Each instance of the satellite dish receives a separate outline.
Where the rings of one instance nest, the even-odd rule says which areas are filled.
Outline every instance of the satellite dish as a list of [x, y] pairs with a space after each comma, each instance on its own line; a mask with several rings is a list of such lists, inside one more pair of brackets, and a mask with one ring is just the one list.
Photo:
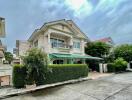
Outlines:
[[0, 37], [5, 37], [5, 19], [0, 17]]

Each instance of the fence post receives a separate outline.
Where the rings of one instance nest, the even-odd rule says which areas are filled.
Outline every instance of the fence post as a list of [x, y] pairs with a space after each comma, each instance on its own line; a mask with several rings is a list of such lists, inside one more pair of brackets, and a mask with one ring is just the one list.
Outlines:
[[102, 73], [103, 73], [103, 64], [101, 63], [99, 63], [99, 72]]

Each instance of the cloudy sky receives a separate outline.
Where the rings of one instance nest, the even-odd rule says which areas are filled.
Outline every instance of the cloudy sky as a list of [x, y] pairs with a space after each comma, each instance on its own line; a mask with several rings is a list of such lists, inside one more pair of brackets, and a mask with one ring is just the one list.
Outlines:
[[9, 51], [12, 51], [12, 48], [14, 48], [16, 39], [25, 40], [29, 38], [29, 37], [35, 29], [41, 27], [45, 22], [50, 21], [62, 19], [71, 19], [79, 26], [82, 31], [86, 33], [88, 37], [92, 40], [95, 40], [101, 38], [111, 36], [114, 41], [116, 44], [131, 43], [132, 43], [132, 0], [0, 0], [0, 16], [5, 18], [6, 20], [6, 38], [2, 39], [7, 46]]

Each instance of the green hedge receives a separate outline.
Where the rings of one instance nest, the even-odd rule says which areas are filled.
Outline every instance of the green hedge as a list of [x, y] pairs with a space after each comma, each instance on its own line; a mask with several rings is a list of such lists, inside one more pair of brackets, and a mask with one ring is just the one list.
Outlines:
[[73, 79], [77, 79], [83, 77], [87, 77], [88, 75], [88, 66], [84, 64], [55, 64], [53, 65], [49, 65], [48, 67], [50, 71], [46, 74], [45, 83], [45, 84], [59, 82]]
[[121, 72], [126, 71], [127, 66], [125, 65], [117, 65], [113, 63], [108, 63], [107, 68], [108, 68], [108, 72]]
[[112, 63], [108, 63], [107, 66], [108, 72], [115, 72], [115, 65]]
[[[42, 81], [44, 81], [44, 84], [48, 84], [58, 82], [60, 82], [73, 79], [77, 79], [83, 77], [87, 77], [88, 75], [88, 70], [89, 70], [87, 65], [83, 64], [56, 64], [52, 65], [48, 65], [49, 72], [48, 70], [47, 73], [46, 72], [44, 77], [46, 78]], [[26, 75], [26, 67], [22, 65], [14, 65], [13, 70], [13, 86], [16, 88], [23, 88], [25, 85], [27, 73]]]
[[23, 88], [25, 84], [26, 72], [26, 67], [22, 65], [21, 65], [17, 64], [19, 65], [14, 65], [13, 68], [13, 74], [12, 78], [13, 82], [13, 86], [16, 88]]

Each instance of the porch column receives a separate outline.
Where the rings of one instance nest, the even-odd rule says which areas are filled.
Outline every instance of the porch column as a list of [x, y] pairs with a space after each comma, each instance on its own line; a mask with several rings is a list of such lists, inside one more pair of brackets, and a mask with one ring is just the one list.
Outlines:
[[82, 59], [82, 64], [86, 64], [86, 59]]
[[50, 33], [48, 33], [48, 52], [50, 53], [51, 44], [50, 41]]
[[48, 33], [48, 43], [50, 43], [50, 33]]
[[73, 64], [73, 59], [69, 59], [69, 63], [72, 64]]
[[81, 45], [80, 43], [81, 47], [81, 51], [83, 55], [85, 54], [84, 45], [85, 47], [84, 41], [85, 40], [81, 39]]

